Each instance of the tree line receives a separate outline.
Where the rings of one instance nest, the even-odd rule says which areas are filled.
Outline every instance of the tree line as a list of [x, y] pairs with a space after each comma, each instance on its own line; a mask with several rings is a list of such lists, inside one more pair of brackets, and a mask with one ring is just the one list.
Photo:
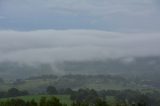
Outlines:
[[[46, 93], [53, 96], [56, 95], [70, 95], [70, 99], [73, 101], [73, 106], [91, 106], [96, 104], [104, 103], [103, 106], [109, 106], [109, 104], [107, 102], [107, 97], [114, 97], [115, 101], [114, 105], [115, 104], [117, 104], [117, 106], [160, 106], [160, 92], [152, 90], [152, 92], [148, 92], [144, 93], [140, 91], [136, 90], [103, 90], [97, 91], [93, 89], [91, 89], [85, 88], [87, 89], [72, 90], [71, 88], [61, 89], [56, 89], [56, 87], [52, 86], [48, 86], [46, 89]], [[4, 98], [21, 96], [30, 95], [27, 91], [22, 91], [15, 88], [11, 88], [6, 92], [0, 92], [0, 98]], [[41, 99], [44, 101], [49, 101], [44, 98]], [[11, 101], [7, 101], [10, 102], [16, 102], [13, 100]], [[4, 104], [3, 102], [2, 104]]]
[[30, 101], [25, 101], [21, 99], [12, 99], [4, 101], [2, 101], [0, 102], [0, 106], [66, 106], [66, 104], [64, 104], [60, 103], [59, 99], [55, 98], [57, 97], [52, 97], [48, 99], [45, 97], [41, 97], [40, 101], [36, 101], [33, 99]]
[[[0, 101], [0, 106], [67, 106], [67, 104], [61, 103], [60, 100], [53, 96], [53, 97], [50, 98], [42, 97], [41, 98], [39, 101], [36, 101], [33, 99], [29, 101], [27, 101], [20, 99], [12, 99], [4, 101]], [[87, 101], [79, 102], [74, 102], [70, 105], [73, 106], [112, 106], [110, 105], [105, 101], [99, 98], [97, 98], [92, 104]], [[126, 104], [119, 103], [115, 106], [147, 106], [146, 104], [140, 103], [128, 105]]]
[[58, 94], [65, 94], [70, 95], [70, 98], [73, 102], [72, 106], [110, 106], [107, 102], [106, 96], [111, 96], [115, 98], [116, 102], [116, 106], [148, 106], [150, 103], [149, 98], [145, 95], [138, 91], [128, 90], [119, 91], [117, 90], [107, 90], [96, 91], [93, 89], [87, 89], [89, 88], [84, 89], [80, 89], [76, 91], [73, 90], [69, 88], [61, 90], [57, 90], [55, 87], [51, 86], [50, 85], [47, 89], [47, 93], [51, 95]]
[[0, 91], [0, 98], [14, 97], [19, 96], [24, 96], [29, 95], [29, 92], [25, 90], [19, 90], [15, 88], [11, 88], [9, 89], [7, 90], [9, 91]]

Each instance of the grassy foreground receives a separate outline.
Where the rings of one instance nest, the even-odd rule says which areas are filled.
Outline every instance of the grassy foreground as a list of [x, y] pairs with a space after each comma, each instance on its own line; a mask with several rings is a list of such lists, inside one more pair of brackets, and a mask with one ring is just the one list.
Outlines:
[[[33, 99], [38, 102], [39, 100], [40, 102], [40, 98], [43, 97], [49, 98], [53, 96], [51, 95], [34, 95], [30, 96], [24, 96], [14, 97], [13, 100], [15, 98], [19, 98], [24, 100], [27, 101], [31, 101]], [[61, 103], [64, 103], [68, 105], [66, 106], [71, 106], [72, 101], [70, 100], [70, 96], [68, 95], [53, 95], [56, 97], [60, 100]], [[13, 98], [2, 98], [4, 99], [0, 99], [0, 101], [4, 101], [10, 99], [11, 99]]]

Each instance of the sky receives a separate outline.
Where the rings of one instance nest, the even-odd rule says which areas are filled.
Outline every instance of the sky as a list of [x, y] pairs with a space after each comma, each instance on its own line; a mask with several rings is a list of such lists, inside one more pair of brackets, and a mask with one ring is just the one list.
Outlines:
[[0, 0], [0, 29], [10, 29], [28, 31], [28, 30], [47, 29], [94, 29], [110, 31], [127, 32], [141, 32], [148, 31], [150, 32], [159, 31], [160, 27], [160, 14], [159, 10], [160, 4], [159, 0], [97, 0], [41, 0]]
[[27, 62], [34, 61], [34, 62], [38, 61], [47, 62], [73, 60], [85, 60], [111, 58], [125, 57], [148, 56], [155, 56], [160, 55], [159, 40], [160, 42], [160, 20], [160, 1], [158, 0], [0, 0], [0, 61], [10, 60], [11, 61], [20, 61]]

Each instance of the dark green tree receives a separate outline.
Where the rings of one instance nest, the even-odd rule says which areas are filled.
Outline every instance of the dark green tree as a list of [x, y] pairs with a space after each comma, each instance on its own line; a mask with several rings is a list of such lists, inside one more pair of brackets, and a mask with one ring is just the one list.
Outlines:
[[46, 101], [47, 103], [46, 97], [41, 97], [40, 102], [40, 106], [46, 106]]
[[97, 99], [95, 103], [95, 106], [109, 106], [106, 101], [99, 99]]
[[18, 96], [19, 94], [19, 90], [15, 88], [12, 88], [8, 90], [7, 96], [12, 97]]
[[29, 104], [29, 106], [38, 106], [38, 103], [36, 102], [35, 101], [33, 98]]
[[48, 86], [47, 89], [47, 93], [52, 95], [53, 93], [53, 95], [58, 93], [56, 88], [53, 86]]

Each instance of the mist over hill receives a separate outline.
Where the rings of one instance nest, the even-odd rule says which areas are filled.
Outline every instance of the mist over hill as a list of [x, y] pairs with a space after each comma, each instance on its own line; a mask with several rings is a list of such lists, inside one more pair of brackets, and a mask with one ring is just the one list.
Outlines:
[[[73, 101], [72, 105], [93, 106], [105, 105], [110, 106], [108, 100], [118, 105], [133, 106], [146, 106], [153, 104], [153, 106], [160, 106], [160, 40], [160, 4], [159, 0], [0, 0], [0, 105], [17, 104], [19, 101], [21, 106], [24, 101], [17, 98], [16, 102], [7, 97], [18, 96], [33, 95], [40, 96], [44, 94], [63, 96], [64, 95], [71, 98]], [[52, 100], [59, 101], [54, 99], [50, 100], [43, 97], [37, 105], [51, 105]], [[1, 101], [1, 98], [6, 98], [6, 102]], [[31, 104], [36, 105], [33, 98]], [[18, 90], [27, 91], [24, 94]], [[103, 104], [98, 101], [102, 99]], [[94, 102], [90, 104], [90, 99]], [[30, 104], [29, 100], [26, 105]]]
[[22, 31], [4, 30], [0, 31], [0, 77], [6, 78], [25, 78], [31, 76], [36, 76], [44, 74], [58, 74], [56, 75], [73, 74], [120, 74], [126, 76], [139, 76], [141, 75], [146, 76], [154, 74], [159, 75], [160, 52], [159, 48], [160, 42], [160, 37], [158, 32], [152, 33], [131, 33], [111, 32], [99, 30], [88, 30], [44, 30], [26, 31]]
[[120, 75], [126, 77], [140, 77], [142, 76], [144, 78], [155, 78], [157, 75], [157, 78], [160, 74], [159, 70], [160, 68], [160, 57], [138, 57], [136, 58], [128, 58], [110, 59], [102, 60], [82, 61], [68, 61], [53, 63], [43, 63], [30, 64], [14, 62], [1, 62], [0, 65], [0, 77], [2, 78], [9, 79], [26, 78], [32, 76], [38, 76], [46, 74], [60, 75], [71, 74], [85, 74], [89, 75], [102, 74], [106, 74]]

